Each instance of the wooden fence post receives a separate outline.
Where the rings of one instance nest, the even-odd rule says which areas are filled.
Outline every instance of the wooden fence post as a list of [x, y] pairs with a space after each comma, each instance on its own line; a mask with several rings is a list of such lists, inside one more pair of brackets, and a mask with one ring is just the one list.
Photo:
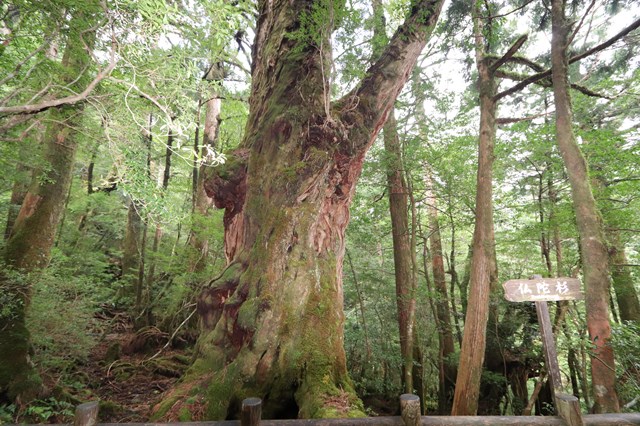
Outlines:
[[566, 422], [568, 426], [583, 426], [584, 424], [581, 412], [579, 401], [575, 396], [559, 392], [555, 393], [556, 408], [560, 417]]
[[247, 398], [242, 401], [241, 416], [241, 426], [259, 426], [261, 419], [261, 398]]
[[421, 418], [420, 407], [420, 399], [418, 396], [411, 394], [402, 394], [400, 397], [400, 402], [401, 416], [403, 420], [405, 426], [419, 426]]
[[94, 402], [89, 402], [78, 405], [75, 410], [74, 421], [74, 426], [92, 426], [96, 425], [97, 421], [99, 407], [99, 403], [96, 401], [92, 401]]

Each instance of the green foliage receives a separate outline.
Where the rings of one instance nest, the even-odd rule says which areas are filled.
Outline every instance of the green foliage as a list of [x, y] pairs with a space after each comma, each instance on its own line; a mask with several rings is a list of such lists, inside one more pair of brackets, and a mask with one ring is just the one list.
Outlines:
[[[623, 324], [615, 324], [612, 328], [612, 336], [609, 343], [613, 348], [616, 355], [616, 371], [618, 379], [618, 392], [622, 405], [631, 401], [638, 396], [640, 389], [640, 324], [630, 322]], [[631, 411], [638, 411], [635, 407]]]
[[65, 401], [60, 401], [55, 398], [51, 397], [44, 400], [35, 400], [25, 409], [23, 416], [28, 419], [37, 423], [42, 423], [54, 421], [59, 422], [72, 419], [74, 412], [74, 405]]
[[31, 402], [27, 407], [19, 408], [14, 404], [0, 405], [0, 424], [17, 422], [24, 423], [55, 423], [68, 422], [72, 421], [74, 413], [74, 405], [66, 401], [56, 399], [55, 397], [51, 397], [44, 399], [38, 399]]
[[33, 284], [34, 292], [27, 318], [27, 326], [31, 333], [34, 355], [33, 360], [43, 372], [50, 375], [58, 376], [72, 370], [79, 361], [86, 360], [89, 350], [95, 343], [93, 315], [99, 303], [105, 300], [104, 288], [99, 279], [99, 268], [93, 269], [97, 274], [81, 270], [87, 265], [79, 265], [60, 255], [54, 255], [53, 264], [45, 271], [39, 274], [32, 274], [29, 278]]

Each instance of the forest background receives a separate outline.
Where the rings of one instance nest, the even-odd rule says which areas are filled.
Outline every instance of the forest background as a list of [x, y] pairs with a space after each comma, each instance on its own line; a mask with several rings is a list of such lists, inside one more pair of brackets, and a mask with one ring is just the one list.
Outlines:
[[[83, 372], [97, 346], [113, 351], [101, 360], [103, 373], [120, 369], [122, 379], [136, 369], [164, 369], [179, 377], [204, 350], [193, 347], [211, 319], [196, 310], [199, 298], [230, 270], [228, 261], [236, 256], [229, 231], [234, 201], [208, 198], [220, 188], [205, 188], [216, 179], [232, 181], [247, 127], [257, 11], [264, 3], [215, 1], [14, 1], [1, 3], [0, 92], [0, 209], [6, 216], [6, 230], [0, 246], [4, 261], [0, 313], [5, 325], [0, 332], [1, 421], [50, 421], [63, 419], [72, 404], [92, 397], [97, 380]], [[473, 388], [473, 359], [464, 358], [463, 339], [475, 324], [486, 340], [473, 410], [483, 414], [531, 413], [532, 394], [539, 395], [537, 413], [548, 413], [549, 392], [533, 306], [504, 302], [500, 282], [533, 275], [579, 277], [585, 281], [591, 261], [582, 244], [585, 240], [570, 170], [555, 142], [559, 139], [551, 74], [543, 75], [552, 65], [552, 21], [555, 2], [447, 2], [381, 133], [368, 151], [350, 208], [342, 269], [344, 317], [327, 317], [344, 330], [345, 363], [356, 394], [364, 399], [392, 400], [404, 390], [422, 395], [425, 412], [454, 413], [463, 388]], [[595, 1], [567, 3], [565, 12], [573, 26], [564, 56], [577, 59], [568, 67], [573, 114], [572, 131], [589, 168], [588, 182], [606, 242], [604, 274], [608, 277], [601, 293], [612, 332], [607, 344], [616, 358], [613, 373], [618, 410], [637, 410], [640, 399], [640, 305], [637, 297], [640, 260], [640, 204], [638, 8], [633, 1]], [[301, 28], [290, 39], [316, 45], [328, 62], [322, 64], [324, 97], [335, 101], [356, 88], [393, 33], [413, 11], [405, 1], [336, 3], [324, 0], [301, 16]], [[589, 334], [588, 301], [557, 303], [552, 310], [562, 372], [570, 392], [580, 397], [585, 411], [616, 411], [598, 396], [592, 361], [601, 349]], [[488, 266], [482, 279], [474, 275], [474, 233], [483, 227], [479, 218], [486, 217], [483, 254]], [[494, 138], [484, 142], [481, 99], [493, 99]], [[292, 181], [305, 174], [304, 160], [276, 170], [282, 181]], [[115, 327], [129, 330], [128, 341], [104, 347]], [[120, 356], [123, 349], [144, 354], [136, 365], [127, 365]], [[313, 38], [328, 29], [331, 34], [329, 47]], [[464, 319], [484, 307], [485, 322]], [[470, 371], [468, 380], [455, 387], [458, 372]], [[186, 357], [162, 356], [177, 347]], [[24, 324], [14, 334], [6, 324]], [[25, 335], [27, 345], [10, 340]], [[306, 409], [296, 393], [297, 409]]]

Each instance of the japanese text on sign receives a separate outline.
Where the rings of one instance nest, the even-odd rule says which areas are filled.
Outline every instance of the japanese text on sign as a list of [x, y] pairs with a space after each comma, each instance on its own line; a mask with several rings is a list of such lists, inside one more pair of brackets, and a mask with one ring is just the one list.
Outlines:
[[556, 278], [554, 279], [511, 280], [503, 284], [505, 291], [505, 296], [507, 300], [518, 302], [521, 301], [544, 301], [573, 300], [583, 298], [580, 281], [574, 278]]

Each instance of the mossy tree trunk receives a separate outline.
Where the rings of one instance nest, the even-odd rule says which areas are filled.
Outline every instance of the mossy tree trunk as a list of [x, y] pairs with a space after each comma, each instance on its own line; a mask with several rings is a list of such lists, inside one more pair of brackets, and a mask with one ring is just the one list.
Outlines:
[[[4, 258], [7, 265], [21, 272], [32, 272], [47, 266], [71, 181], [78, 136], [74, 130], [80, 123], [82, 116], [82, 106], [65, 106], [50, 111], [43, 141], [43, 157], [44, 165], [35, 171], [9, 238], [6, 243]], [[0, 303], [3, 307], [0, 319], [0, 395], [22, 403], [34, 398], [41, 390], [41, 382], [38, 374], [30, 359], [30, 336], [25, 324], [25, 316], [30, 302], [32, 290], [28, 280], [16, 278], [15, 274], [5, 273], [0, 278]], [[91, 27], [93, 21], [86, 15], [87, 7], [82, 13], [76, 13], [71, 20], [62, 65], [65, 69], [64, 84], [71, 84], [72, 88], [82, 87], [88, 76], [82, 76], [90, 59], [87, 49], [92, 43]]]
[[419, 1], [380, 57], [353, 91], [334, 103], [329, 102], [331, 61], [329, 40], [336, 4], [329, 2], [259, 2], [253, 60], [250, 112], [243, 142], [223, 168], [215, 168], [204, 184], [218, 208], [225, 208], [225, 232], [234, 238], [224, 238], [231, 261], [225, 272], [202, 293], [198, 306], [205, 329], [199, 340], [197, 359], [183, 381], [157, 409], [158, 415], [186, 413], [189, 409], [186, 394], [194, 394], [204, 406], [203, 418], [235, 417], [241, 400], [249, 395], [263, 398], [264, 417], [323, 417], [364, 415], [347, 373], [343, 339], [343, 309], [342, 266], [345, 246], [344, 233], [349, 220], [349, 207], [367, 150], [374, 141], [433, 28], [443, 2], [439, 0]]
[[552, 0], [552, 76], [556, 114], [556, 139], [564, 162], [571, 187], [572, 197], [580, 239], [580, 246], [586, 291], [587, 326], [593, 346], [591, 361], [592, 384], [594, 393], [594, 413], [620, 411], [615, 385], [615, 365], [613, 349], [606, 343], [611, 335], [609, 312], [609, 293], [610, 283], [608, 257], [603, 224], [596, 205], [591, 186], [586, 162], [575, 137], [572, 126], [572, 109], [569, 91], [567, 51], [569, 42], [570, 25], [565, 16], [565, 0]]

